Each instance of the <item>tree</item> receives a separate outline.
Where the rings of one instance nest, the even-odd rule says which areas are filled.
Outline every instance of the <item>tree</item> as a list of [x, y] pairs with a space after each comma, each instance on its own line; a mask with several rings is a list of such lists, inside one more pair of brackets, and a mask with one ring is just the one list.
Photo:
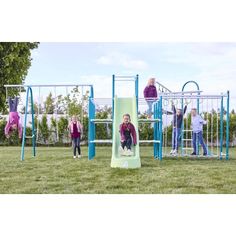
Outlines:
[[[31, 50], [37, 48], [39, 43], [21, 42], [1, 42], [0, 45], [0, 112], [5, 113], [6, 111], [6, 89], [3, 84], [20, 84], [24, 83], [25, 78], [28, 72], [28, 70], [31, 65], [32, 58], [31, 57]], [[9, 89], [9, 96], [15, 96], [19, 94], [19, 91], [16, 89]]]
[[45, 108], [45, 113], [48, 114], [54, 114], [55, 108], [55, 97], [54, 99], [51, 92], [50, 92], [46, 99], [45, 104], [44, 102]]

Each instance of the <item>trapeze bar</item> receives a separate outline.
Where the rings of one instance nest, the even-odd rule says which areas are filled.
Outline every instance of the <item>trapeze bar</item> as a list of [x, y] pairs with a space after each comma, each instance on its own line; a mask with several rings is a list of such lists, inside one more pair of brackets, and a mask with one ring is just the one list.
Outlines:
[[112, 119], [91, 119], [91, 122], [98, 123], [112, 123]]
[[138, 122], [143, 123], [148, 123], [159, 122], [162, 120], [158, 119], [139, 119]]
[[139, 143], [160, 143], [160, 140], [140, 140]]
[[22, 85], [13, 84], [11, 85], [7, 84], [9, 85], [5, 85], [3, 86], [7, 88], [22, 87], [77, 87], [75, 86], [80, 87], [91, 87], [94, 85], [88, 84], [53, 84], [35, 85], [37, 84], [30, 85], [26, 84]]
[[90, 141], [90, 143], [112, 143], [112, 140], [92, 140], [94, 141]]

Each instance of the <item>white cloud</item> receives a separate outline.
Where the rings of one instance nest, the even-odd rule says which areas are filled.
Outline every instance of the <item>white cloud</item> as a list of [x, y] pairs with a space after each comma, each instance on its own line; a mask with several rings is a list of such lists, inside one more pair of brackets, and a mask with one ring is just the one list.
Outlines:
[[96, 60], [97, 63], [102, 65], [106, 65], [121, 66], [125, 68], [126, 69], [140, 70], [144, 70], [148, 68], [148, 64], [143, 60], [139, 59], [135, 59], [128, 55], [123, 53], [117, 52], [112, 52], [104, 56], [102, 56]]

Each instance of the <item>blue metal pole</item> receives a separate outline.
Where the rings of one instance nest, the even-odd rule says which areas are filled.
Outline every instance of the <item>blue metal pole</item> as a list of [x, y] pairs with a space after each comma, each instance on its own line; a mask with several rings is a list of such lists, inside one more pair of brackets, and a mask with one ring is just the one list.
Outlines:
[[162, 144], [163, 146], [162, 139], [162, 96], [160, 97], [159, 112], [159, 120], [160, 118], [159, 127], [159, 133], [158, 131], [159, 135], [160, 144], [159, 149], [159, 159], [162, 160]]
[[223, 117], [224, 109], [223, 105], [224, 99], [222, 95], [221, 100], [221, 108], [220, 123], [220, 159], [222, 160], [223, 144]]
[[[157, 141], [158, 139], [158, 124], [156, 121], [154, 124], [154, 141]], [[157, 119], [158, 118], [158, 114], [159, 100], [158, 102], [154, 104], [154, 119]], [[159, 144], [155, 142], [154, 143], [153, 147], [154, 149], [154, 158], [157, 159], [158, 157], [158, 151], [156, 151], [160, 148], [158, 148]]]
[[112, 119], [114, 119], [114, 105], [115, 91], [115, 76], [113, 73], [112, 78]]
[[[197, 82], [195, 81], [188, 81], [183, 85], [182, 90], [183, 92], [185, 88], [187, 84], [188, 84], [192, 83], [196, 85], [198, 91], [200, 91], [200, 88]], [[197, 99], [197, 112], [199, 115], [200, 107], [200, 101], [198, 97]], [[198, 156], [199, 152], [199, 139], [197, 142], [197, 148], [196, 152], [198, 153], [196, 153]], [[181, 141], [181, 146], [183, 145]], [[200, 92], [197, 94], [200, 95]], [[183, 150], [182, 153], [183, 155]]]
[[[181, 151], [182, 157], [184, 155], [184, 151], [183, 146], [184, 148], [184, 139], [183, 141], [184, 137], [184, 131], [183, 133], [184, 127], [184, 113], [183, 115], [183, 120], [181, 126]], [[181, 101], [181, 105], [182, 113], [184, 108], [183, 104], [184, 100], [183, 102], [184, 99], [182, 97]]]
[[35, 141], [35, 130], [34, 115], [34, 105], [33, 94], [32, 89], [33, 88], [29, 87], [31, 99], [31, 108], [32, 124], [32, 156], [34, 157], [36, 156]]
[[95, 105], [93, 101], [93, 89], [91, 86], [91, 93], [89, 99], [89, 122], [88, 120], [89, 124], [88, 131], [89, 131], [88, 138], [88, 159], [90, 160], [94, 159], [95, 153], [95, 143], [92, 143], [93, 140], [94, 142], [95, 136], [95, 125], [91, 120], [91, 119], [95, 119]]
[[28, 108], [28, 104], [29, 90], [30, 90], [28, 86], [26, 94], [26, 99], [25, 114], [24, 120], [23, 135], [22, 140], [21, 155], [21, 161], [24, 161], [24, 152], [25, 144], [26, 132], [27, 118]]
[[227, 91], [227, 118], [226, 123], [227, 121], [226, 126], [226, 160], [230, 159], [229, 158], [229, 134], [230, 118], [230, 110], [229, 112], [230, 106], [229, 108], [230, 104], [230, 93], [231, 92]]

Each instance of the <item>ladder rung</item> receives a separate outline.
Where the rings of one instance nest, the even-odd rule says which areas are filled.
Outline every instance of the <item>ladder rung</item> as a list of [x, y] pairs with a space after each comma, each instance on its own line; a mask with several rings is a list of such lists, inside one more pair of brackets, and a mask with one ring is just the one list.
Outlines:
[[192, 141], [192, 139], [181, 139], [184, 141]]
[[139, 119], [138, 122], [143, 123], [148, 123], [159, 122], [162, 120], [158, 119]]
[[160, 140], [140, 140], [139, 143], [160, 143]]
[[30, 139], [34, 138], [35, 135], [31, 135], [33, 136], [25, 136], [25, 138]]
[[91, 119], [91, 122], [98, 123], [112, 123], [112, 119]]
[[94, 141], [90, 141], [90, 143], [112, 143], [112, 140], [92, 140]]

